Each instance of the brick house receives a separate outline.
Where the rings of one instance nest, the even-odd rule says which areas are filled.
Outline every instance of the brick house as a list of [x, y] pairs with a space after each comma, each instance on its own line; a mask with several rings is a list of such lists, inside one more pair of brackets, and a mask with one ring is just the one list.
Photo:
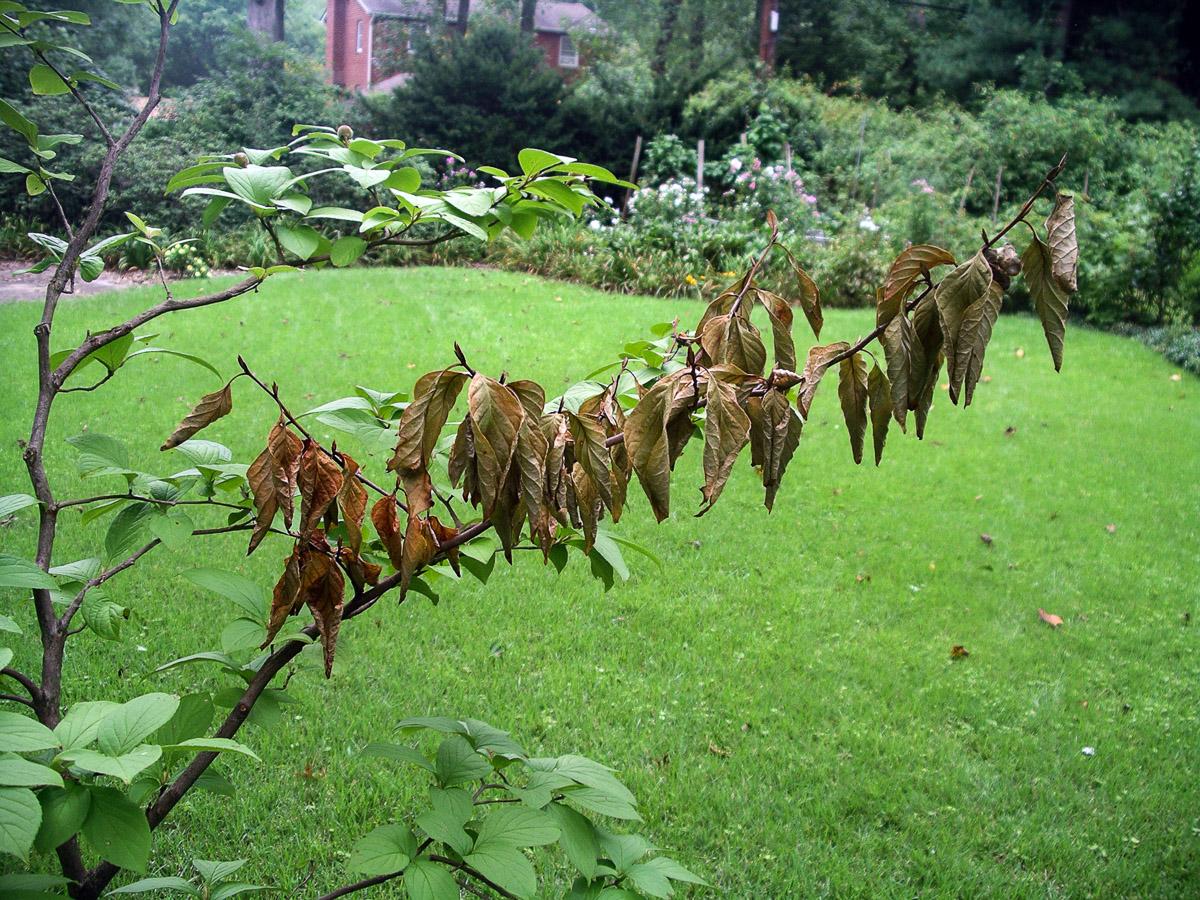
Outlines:
[[[361, 92], [388, 91], [403, 83], [409, 69], [409, 58], [422, 38], [429, 33], [434, 17], [440, 9], [447, 27], [456, 27], [458, 0], [327, 0], [327, 7], [323, 17], [326, 29], [326, 64], [330, 82]], [[547, 64], [568, 77], [584, 63], [571, 35], [600, 29], [602, 22], [584, 3], [542, 0], [537, 3], [534, 24], [534, 42], [544, 52]], [[487, 0], [470, 0], [471, 16], [488, 10]]]

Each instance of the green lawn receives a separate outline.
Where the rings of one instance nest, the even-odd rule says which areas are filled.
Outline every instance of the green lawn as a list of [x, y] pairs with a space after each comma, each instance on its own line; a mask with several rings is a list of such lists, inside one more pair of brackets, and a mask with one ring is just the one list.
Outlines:
[[[893, 430], [882, 468], [853, 466], [833, 384], [823, 387], [772, 514], [767, 515], [754, 471], [743, 461], [713, 513], [699, 520], [699, 447], [693, 444], [677, 472], [672, 520], [656, 527], [640, 490], [620, 530], [661, 556], [663, 568], [632, 556], [633, 578], [605, 594], [577, 557], [560, 578], [527, 553], [483, 588], [469, 579], [443, 595], [442, 603], [383, 604], [345, 628], [333, 680], [311, 668], [291, 682], [297, 700], [282, 731], [244, 733], [265, 763], [226, 762], [239, 796], [189, 799], [157, 834], [164, 872], [175, 873], [190, 858], [252, 857], [251, 872], [289, 896], [314, 862], [308, 893], [343, 883], [341, 865], [354, 838], [409, 806], [419, 786], [411, 771], [354, 754], [405, 715], [445, 714], [483, 718], [547, 755], [576, 751], [614, 765], [642, 802], [647, 834], [729, 897], [868, 896], [1180, 897], [1200, 892], [1200, 736], [1196, 615], [1200, 608], [1200, 383], [1134, 342], [1080, 329], [1069, 332], [1063, 373], [1054, 374], [1038, 324], [1009, 316], [998, 323], [974, 407], [963, 412], [939, 395], [924, 443]], [[160, 344], [205, 355], [229, 374], [239, 351], [299, 409], [350, 393], [355, 384], [408, 390], [417, 375], [452, 361], [454, 339], [477, 368], [541, 380], [552, 395], [608, 360], [657, 321], [698, 318], [698, 303], [618, 296], [512, 274], [473, 270], [377, 269], [277, 277], [257, 296], [152, 322]], [[272, 584], [284, 548], [268, 546], [247, 561], [241, 536], [210, 539], [181, 554], [157, 551], [110, 592], [136, 609], [123, 644], [77, 637], [67, 667], [78, 698], [213, 686], [208, 669], [148, 675], [163, 660], [212, 648], [231, 608], [174, 574], [197, 565], [232, 568]], [[175, 358], [136, 359], [105, 391], [61, 397], [46, 455], [63, 495], [96, 489], [76, 482], [68, 437], [84, 429], [123, 437], [143, 468], [175, 471], [155, 448], [215, 377]], [[35, 382], [31, 336], [36, 304], [1, 306], [0, 494], [27, 490], [18, 441], [27, 431]], [[249, 461], [274, 418], [265, 398], [237, 384], [234, 414], [206, 433]], [[63, 304], [56, 348], [141, 308], [152, 294], [134, 292]], [[0, 529], [3, 553], [30, 554], [35, 530], [28, 509]], [[59, 541], [58, 562], [93, 554], [103, 534], [73, 526]], [[851, 338], [871, 327], [871, 313], [828, 312], [825, 339]], [[10, 591], [2, 607], [33, 631], [29, 607]], [[1039, 606], [1066, 620], [1057, 632], [1038, 620]], [[970, 658], [951, 661], [954, 644], [966, 646]], [[14, 665], [30, 665], [28, 638]]]

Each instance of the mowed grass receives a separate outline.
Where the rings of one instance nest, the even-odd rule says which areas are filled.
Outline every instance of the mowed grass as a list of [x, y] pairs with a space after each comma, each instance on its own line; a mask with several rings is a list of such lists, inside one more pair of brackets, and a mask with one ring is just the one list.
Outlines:
[[[297, 702], [278, 731], [242, 733], [265, 762], [226, 761], [237, 798], [189, 798], [156, 837], [161, 872], [181, 872], [188, 858], [250, 857], [252, 878], [278, 885], [277, 896], [308, 896], [349, 880], [341, 866], [356, 837], [417, 804], [425, 788], [412, 770], [355, 755], [408, 714], [475, 716], [507, 729], [537, 753], [580, 752], [616, 767], [641, 800], [645, 833], [731, 897], [872, 896], [1180, 897], [1200, 892], [1200, 824], [1197, 617], [1200, 562], [1200, 385], [1136, 343], [1081, 329], [1069, 330], [1064, 371], [1055, 375], [1036, 321], [1007, 316], [998, 323], [974, 407], [957, 410], [939, 393], [924, 443], [893, 429], [882, 467], [852, 465], [833, 381], [822, 388], [772, 515], [763, 510], [757, 476], [743, 460], [713, 513], [698, 520], [699, 444], [678, 467], [671, 521], [655, 527], [639, 489], [619, 530], [661, 556], [662, 569], [631, 553], [632, 578], [606, 594], [577, 557], [560, 578], [527, 553], [483, 587], [468, 578], [431, 603], [383, 604], [345, 628], [333, 680], [309, 667], [290, 683]], [[694, 323], [699, 304], [612, 295], [512, 274], [473, 270], [379, 269], [277, 277], [257, 296], [152, 322], [158, 344], [201, 354], [232, 374], [239, 351], [298, 410], [350, 393], [355, 384], [408, 390], [417, 375], [450, 362], [456, 339], [477, 369], [539, 379], [554, 395], [672, 316]], [[67, 700], [210, 688], [220, 683], [203, 667], [149, 675], [160, 662], [216, 646], [233, 609], [175, 574], [198, 565], [231, 568], [271, 585], [286, 550], [270, 543], [247, 561], [242, 537], [199, 539], [186, 553], [157, 551], [110, 592], [136, 610], [123, 644], [76, 637], [69, 655]], [[104, 390], [60, 397], [46, 453], [61, 495], [99, 492], [97, 482], [78, 483], [66, 437], [85, 429], [123, 437], [140, 467], [170, 473], [182, 465], [155, 450], [197, 397], [219, 384], [209, 373], [173, 358], [138, 359]], [[0, 493], [27, 490], [18, 441], [27, 431], [34, 391], [33, 303], [1, 307]], [[137, 292], [64, 303], [54, 345], [60, 348], [143, 307], [155, 295]], [[206, 433], [249, 461], [274, 419], [267, 400], [238, 382], [234, 414]], [[103, 536], [68, 520], [55, 560], [95, 555]], [[31, 553], [34, 519], [26, 510], [0, 531], [4, 553]], [[871, 327], [871, 313], [828, 312], [825, 339], [851, 338]], [[28, 603], [9, 591], [3, 608], [28, 628], [16, 665], [31, 665], [34, 630]], [[1039, 606], [1066, 620], [1058, 631], [1038, 621]], [[971, 655], [952, 662], [954, 644]]]

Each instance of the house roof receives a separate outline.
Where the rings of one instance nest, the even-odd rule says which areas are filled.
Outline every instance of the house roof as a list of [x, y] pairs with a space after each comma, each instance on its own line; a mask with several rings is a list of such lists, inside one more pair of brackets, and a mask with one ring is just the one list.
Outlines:
[[[535, 31], [550, 33], [565, 33], [572, 30], [596, 28], [601, 25], [601, 21], [595, 13], [582, 3], [559, 0], [541, 0], [536, 4], [534, 27]], [[368, 14], [418, 20], [430, 18], [437, 6], [444, 5], [446, 18], [451, 21], [457, 16], [457, 0], [447, 0], [443, 5], [436, 0], [357, 0]], [[471, 14], [487, 11], [490, 5], [484, 0], [470, 0]]]

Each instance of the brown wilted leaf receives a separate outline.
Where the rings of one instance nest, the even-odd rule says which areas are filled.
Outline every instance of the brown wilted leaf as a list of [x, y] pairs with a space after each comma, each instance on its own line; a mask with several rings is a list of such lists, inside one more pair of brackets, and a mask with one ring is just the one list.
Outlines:
[[[739, 313], [713, 317], [700, 334], [700, 343], [711, 365], [733, 365], [745, 372], [761, 375], [766, 361], [766, 351], [758, 329], [745, 317]], [[749, 308], [751, 304], [745, 303], [745, 308]]]
[[816, 338], [819, 339], [823, 323], [823, 316], [820, 304], [819, 291], [814, 281], [799, 264], [791, 252], [783, 248], [796, 279], [799, 295], [799, 303]]
[[319, 633], [323, 651], [325, 677], [331, 677], [337, 639], [342, 617], [344, 597], [344, 579], [338, 567], [331, 562], [324, 570], [323, 576], [307, 584], [304, 594], [304, 600], [312, 614]]
[[880, 463], [891, 419], [894, 413], [895, 407], [892, 397], [888, 378], [876, 363], [872, 368], [868, 378], [868, 394], [875, 460], [877, 467]]
[[933, 294], [944, 340], [950, 400], [956, 404], [966, 376], [972, 352], [976, 346], [981, 323], [987, 318], [988, 292], [993, 280], [992, 271], [983, 253], [979, 252], [944, 278]]
[[981, 533], [979, 536], [982, 543], [988, 546], [991, 546], [993, 542], [993, 538], [990, 534], [986, 533]]
[[963, 659], [969, 657], [969, 653], [963, 645], [954, 645], [951, 649], [950, 655], [953, 660]]
[[661, 521], [669, 515], [670, 472], [695, 428], [691, 420], [691, 413], [698, 403], [697, 384], [703, 387], [708, 375], [702, 370], [695, 371], [685, 368], [660, 378], [643, 396], [625, 421], [625, 445], [630, 463], [649, 500], [657, 520]]
[[708, 747], [708, 751], [712, 754], [726, 759], [732, 755], [731, 751], [720, 746], [715, 743], [710, 741]]
[[[930, 294], [915, 307], [912, 314], [913, 335], [915, 339], [912, 357], [913, 363], [909, 370], [908, 399], [909, 409], [914, 412], [918, 439], [923, 439], [925, 426], [944, 359], [942, 350], [944, 342], [934, 294]], [[922, 350], [918, 361], [916, 349], [918, 344]], [[918, 362], [923, 363], [924, 371], [916, 367]]]
[[159, 449], [164, 451], [176, 447], [206, 427], [229, 413], [232, 408], [231, 381], [218, 391], [204, 395], [196, 405], [187, 415]]
[[990, 340], [994, 324], [998, 317], [1001, 309], [1003, 292], [998, 282], [993, 281], [984, 297], [968, 310], [964, 320], [964, 335], [970, 325], [970, 344], [966, 349], [964, 388], [964, 406], [969, 406], [973, 398], [975, 388], [981, 377], [983, 362], [987, 345]]
[[405, 409], [398, 424], [397, 442], [394, 454], [387, 466], [389, 471], [417, 470], [427, 468], [443, 428], [463, 386], [467, 381], [467, 375], [461, 372], [446, 369], [428, 373], [419, 378], [413, 390], [413, 400]]
[[710, 377], [707, 392], [707, 409], [704, 430], [703, 469], [706, 481], [702, 488], [703, 504], [696, 516], [701, 516], [713, 506], [723, 490], [738, 455], [749, 441], [750, 421], [747, 415], [738, 404], [737, 390], [731, 385]]
[[591, 480], [597, 495], [606, 507], [611, 509], [613, 504], [610, 472], [612, 461], [606, 443], [606, 432], [595, 416], [580, 416], [567, 412], [567, 418], [569, 430], [573, 441], [574, 455], [576, 461]]
[[867, 421], [868, 383], [868, 374], [862, 353], [856, 353], [840, 362], [839, 384], [838, 391], [855, 463], [860, 465], [862, 461]]
[[917, 339], [913, 324], [906, 315], [898, 315], [891, 319], [880, 338], [885, 353], [894, 417], [902, 429], [906, 429], [907, 414], [910, 408], [910, 390], [920, 390], [923, 386], [927, 368], [923, 346]]
[[797, 406], [803, 419], [807, 420], [813, 398], [823, 376], [836, 357], [848, 350], [850, 345], [844, 341], [822, 346], [815, 346], [810, 349], [802, 376], [803, 380], [797, 396]]
[[752, 402], [749, 408], [752, 432], [752, 456], [755, 430], [759, 432], [762, 477], [765, 490], [765, 506], [770, 511], [787, 467], [799, 443], [803, 422], [798, 412], [792, 409], [785, 393], [771, 389], [759, 402]]
[[774, 358], [774, 368], [790, 371], [797, 367], [797, 360], [794, 342], [792, 337], [793, 317], [791, 306], [784, 298], [766, 290], [758, 289], [756, 293], [759, 300], [767, 311], [772, 327]]
[[1117, 530], [1117, 526], [1111, 523], [1105, 525], [1105, 530], [1110, 534], [1115, 534]]
[[437, 551], [437, 545], [429, 522], [419, 516], [409, 515], [406, 528], [400, 570], [401, 579], [399, 587], [399, 598], [403, 600], [411, 583], [412, 577], [433, 559]]
[[509, 388], [478, 372], [471, 380], [468, 390], [468, 400], [474, 451], [475, 470], [484, 518], [490, 517], [506, 484], [516, 447], [516, 438], [525, 414], [521, 402]]
[[250, 539], [247, 556], [255, 550], [271, 526], [277, 511], [282, 511], [286, 528], [292, 525], [294, 495], [297, 489], [297, 477], [303, 443], [285, 425], [281, 417], [269, 434], [266, 447], [246, 471], [256, 510], [256, 523]]
[[957, 264], [954, 256], [946, 250], [928, 244], [918, 244], [906, 248], [894, 261], [877, 296], [877, 325], [882, 325], [891, 321], [903, 311], [903, 304], [921, 278], [938, 266]]
[[399, 571], [402, 563], [403, 540], [399, 528], [396, 498], [394, 493], [380, 498], [373, 506], [370, 514], [371, 520], [393, 566]]
[[1057, 615], [1048, 613], [1043, 609], [1039, 607], [1038, 612], [1039, 618], [1048, 625], [1053, 628], [1058, 628], [1064, 624], [1063, 619]]
[[457, 528], [445, 525], [435, 516], [430, 515], [427, 520], [439, 552], [443, 552], [451, 568], [457, 575], [461, 575], [459, 550], [457, 546], [446, 549], [446, 545], [458, 536], [459, 532]]
[[1066, 321], [1068, 310], [1068, 292], [1053, 274], [1052, 250], [1035, 235], [1022, 255], [1023, 275], [1035, 308], [1041, 321], [1056, 371], [1061, 370]]
[[1058, 191], [1053, 209], [1045, 224], [1050, 255], [1052, 276], [1062, 289], [1069, 294], [1077, 291], [1077, 274], [1078, 252], [1073, 196], [1069, 192]]
[[365, 561], [353, 550], [346, 545], [338, 549], [338, 559], [351, 581], [356, 593], [361, 593], [366, 585], [377, 585], [381, 573], [381, 566]]
[[362, 526], [366, 513], [368, 498], [367, 492], [357, 477], [360, 468], [353, 458], [343, 452], [341, 456], [343, 461], [343, 481], [337, 497], [337, 501], [346, 527], [348, 544], [355, 554], [360, 551], [362, 539]]
[[571, 474], [574, 496], [584, 538], [584, 554], [590, 553], [595, 543], [599, 518], [602, 508], [601, 501], [594, 481], [583, 469], [579, 461], [575, 461]]
[[300, 534], [304, 536], [315, 528], [341, 490], [343, 483], [342, 468], [314, 441], [306, 441], [300, 459], [297, 483], [301, 497]]

